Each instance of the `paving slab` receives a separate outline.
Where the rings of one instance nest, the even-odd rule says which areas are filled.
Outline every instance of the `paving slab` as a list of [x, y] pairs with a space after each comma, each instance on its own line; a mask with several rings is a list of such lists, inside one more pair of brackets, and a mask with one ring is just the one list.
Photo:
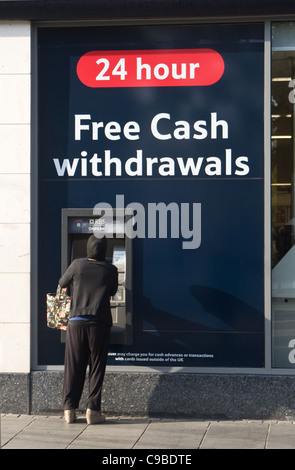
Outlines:
[[[33, 416], [29, 415], [19, 415], [9, 414], [2, 417], [0, 425], [1, 433], [0, 447], [7, 443], [7, 442], [13, 438], [25, 428], [34, 420], [37, 419]], [[2, 420], [5, 419], [5, 422]]]
[[[34, 419], [11, 439], [4, 443], [2, 441], [2, 449], [66, 449], [70, 443], [76, 439], [87, 426], [86, 422], [76, 423], [71, 425], [67, 424], [61, 416], [51, 416], [49, 417], [38, 417]], [[2, 419], [2, 428], [6, 429], [6, 418]]]
[[204, 439], [200, 447], [202, 449], [264, 449], [266, 446], [269, 428], [269, 424], [261, 422], [211, 422]]
[[281, 422], [274, 424], [275, 423], [270, 424], [270, 429], [268, 438], [267, 443], [267, 449], [295, 449], [295, 424], [286, 422]]
[[208, 422], [192, 421], [183, 421], [156, 422], [151, 422], [144, 433], [137, 442], [134, 448], [137, 449], [198, 449], [206, 431], [208, 426]]
[[74, 441], [69, 444], [68, 449], [132, 449], [141, 436], [149, 425], [149, 423], [145, 418], [141, 419], [114, 419], [107, 419], [105, 423], [97, 425], [88, 426]]

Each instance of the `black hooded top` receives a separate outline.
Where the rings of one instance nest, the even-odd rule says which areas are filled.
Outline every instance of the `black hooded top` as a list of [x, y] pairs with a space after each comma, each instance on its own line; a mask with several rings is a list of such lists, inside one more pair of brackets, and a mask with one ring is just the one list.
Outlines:
[[87, 243], [87, 258], [91, 259], [95, 259], [100, 261], [104, 261], [105, 259], [106, 252], [107, 248], [107, 240], [105, 237], [99, 238], [93, 235], [91, 235], [88, 240]]
[[59, 285], [63, 288], [65, 287], [69, 288], [71, 299], [70, 319], [76, 317], [83, 317], [103, 322], [111, 326], [112, 324], [112, 319], [110, 307], [110, 296], [115, 295], [118, 287], [118, 275], [117, 268], [113, 265], [105, 261], [105, 255], [107, 246], [107, 242], [106, 238], [97, 238], [92, 234], [87, 243], [87, 258], [80, 258], [73, 261], [59, 281]]

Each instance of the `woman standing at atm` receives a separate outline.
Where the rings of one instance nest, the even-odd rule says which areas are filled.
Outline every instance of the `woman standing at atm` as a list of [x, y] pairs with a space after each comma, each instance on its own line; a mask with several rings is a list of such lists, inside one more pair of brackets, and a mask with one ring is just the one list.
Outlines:
[[94, 424], [102, 422], [106, 419], [101, 413], [101, 395], [106, 365], [112, 319], [110, 305], [110, 297], [116, 294], [118, 286], [118, 272], [115, 266], [105, 261], [107, 246], [107, 241], [106, 237], [101, 238], [91, 235], [87, 243], [87, 258], [75, 259], [58, 282], [62, 288], [67, 287], [71, 296], [71, 304], [70, 317], [66, 335], [65, 362], [63, 393], [63, 404], [65, 420], [69, 423], [75, 422], [76, 416], [75, 411], [78, 407], [84, 384], [87, 366], [89, 362], [89, 394], [87, 403], [86, 418], [88, 424]]

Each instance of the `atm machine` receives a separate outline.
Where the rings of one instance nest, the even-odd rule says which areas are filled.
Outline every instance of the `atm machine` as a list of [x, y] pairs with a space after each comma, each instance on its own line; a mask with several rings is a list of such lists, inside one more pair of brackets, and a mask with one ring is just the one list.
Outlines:
[[[107, 237], [108, 245], [106, 259], [117, 267], [119, 284], [117, 292], [111, 299], [111, 309], [113, 321], [111, 332], [110, 344], [121, 344], [130, 345], [132, 342], [132, 263], [131, 240], [126, 234], [126, 225], [132, 216], [132, 211], [124, 209], [100, 209], [98, 212], [93, 209], [62, 209], [62, 235], [61, 270], [63, 274], [75, 258], [83, 258], [87, 256], [87, 240], [91, 234], [103, 235]], [[66, 334], [62, 331], [62, 340], [63, 342]]]

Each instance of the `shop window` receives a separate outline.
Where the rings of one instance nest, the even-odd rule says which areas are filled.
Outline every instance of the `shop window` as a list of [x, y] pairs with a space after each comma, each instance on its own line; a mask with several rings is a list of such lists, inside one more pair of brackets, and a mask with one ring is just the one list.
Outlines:
[[272, 28], [272, 92], [271, 115], [272, 172], [271, 176], [272, 180], [272, 366], [279, 368], [295, 368], [295, 186], [294, 175], [295, 144], [294, 135], [295, 123], [295, 22], [287, 23], [273, 23]]

